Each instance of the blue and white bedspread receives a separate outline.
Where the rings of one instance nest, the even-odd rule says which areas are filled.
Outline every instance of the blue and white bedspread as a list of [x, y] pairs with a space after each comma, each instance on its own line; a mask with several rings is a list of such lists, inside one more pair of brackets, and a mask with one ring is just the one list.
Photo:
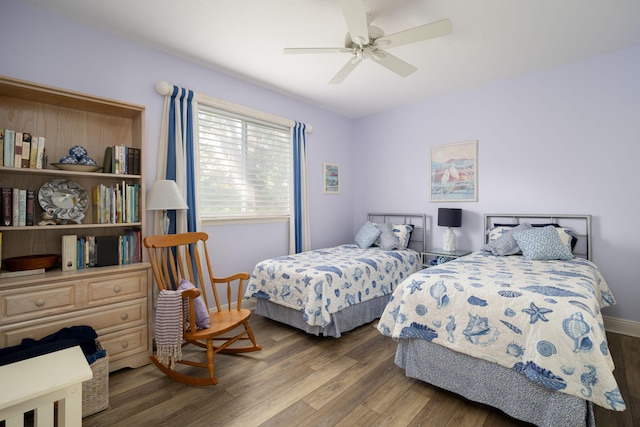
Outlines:
[[252, 274], [244, 297], [258, 297], [303, 312], [303, 318], [308, 325], [326, 327], [331, 321], [331, 315], [349, 306], [381, 296], [391, 294], [398, 284], [421, 267], [420, 255], [412, 249], [385, 251], [378, 247], [362, 249], [353, 243], [265, 260], [257, 264]]
[[595, 265], [589, 261], [577, 258], [567, 261], [528, 261], [519, 256], [495, 256], [482, 251], [418, 272], [401, 283], [393, 294], [378, 324], [378, 329], [382, 334], [396, 338], [421, 338], [474, 357], [487, 360], [518, 371], [545, 387], [579, 397], [609, 409], [621, 411], [625, 406], [613, 373], [614, 365], [609, 352], [600, 308], [616, 304], [614, 298], [605, 280]]

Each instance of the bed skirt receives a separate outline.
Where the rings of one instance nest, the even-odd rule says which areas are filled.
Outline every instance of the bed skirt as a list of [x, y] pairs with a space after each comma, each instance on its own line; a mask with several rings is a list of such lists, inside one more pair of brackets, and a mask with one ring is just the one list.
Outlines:
[[568, 394], [551, 391], [529, 380], [520, 373], [490, 362], [465, 355], [421, 339], [400, 339], [398, 345], [394, 362], [405, 371], [406, 375], [460, 395], [470, 400], [486, 404], [499, 409], [514, 418], [540, 426], [578, 426], [595, 427], [595, 417], [592, 403]]
[[357, 327], [371, 322], [380, 317], [389, 300], [391, 295], [385, 295], [346, 308], [336, 313], [331, 314], [331, 323], [323, 328], [319, 326], [312, 326], [306, 323], [303, 318], [302, 312], [291, 308], [282, 306], [261, 298], [257, 298], [257, 304], [255, 313], [302, 330], [307, 333], [319, 336], [328, 336], [338, 338], [342, 333], [347, 332]]

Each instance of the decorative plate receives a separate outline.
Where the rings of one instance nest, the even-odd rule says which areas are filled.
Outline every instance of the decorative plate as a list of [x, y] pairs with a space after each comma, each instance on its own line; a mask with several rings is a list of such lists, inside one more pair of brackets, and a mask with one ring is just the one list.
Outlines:
[[40, 205], [45, 212], [56, 219], [73, 221], [80, 224], [89, 205], [89, 201], [87, 193], [82, 186], [73, 181], [62, 179], [56, 179], [44, 184], [40, 189], [38, 195], [38, 200]]
[[58, 169], [67, 171], [88, 172], [95, 172], [103, 168], [95, 165], [66, 164], [62, 163], [52, 163], [52, 167], [53, 166]]

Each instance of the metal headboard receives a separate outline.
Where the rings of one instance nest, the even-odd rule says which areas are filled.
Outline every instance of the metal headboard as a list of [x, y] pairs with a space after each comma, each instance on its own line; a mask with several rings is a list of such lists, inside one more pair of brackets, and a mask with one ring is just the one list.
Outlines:
[[410, 224], [415, 228], [411, 234], [408, 246], [420, 253], [426, 251], [426, 214], [402, 213], [368, 213], [367, 218], [370, 222], [381, 223], [385, 223], [390, 222], [396, 224]]
[[552, 223], [564, 227], [569, 228], [573, 230], [577, 239], [576, 245], [573, 251], [574, 255], [582, 257], [591, 260], [592, 258], [592, 219], [591, 215], [555, 214], [556, 215], [538, 214], [484, 214], [485, 234], [485, 243], [487, 243], [489, 230], [496, 224], [519, 224], [523, 223], [538, 224]]

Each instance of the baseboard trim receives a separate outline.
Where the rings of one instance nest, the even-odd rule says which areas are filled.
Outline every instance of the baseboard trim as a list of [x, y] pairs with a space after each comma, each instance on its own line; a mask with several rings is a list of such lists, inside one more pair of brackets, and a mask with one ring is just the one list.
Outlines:
[[640, 339], [640, 322], [605, 316], [603, 316], [603, 320], [607, 331], [616, 333], [635, 337]]

